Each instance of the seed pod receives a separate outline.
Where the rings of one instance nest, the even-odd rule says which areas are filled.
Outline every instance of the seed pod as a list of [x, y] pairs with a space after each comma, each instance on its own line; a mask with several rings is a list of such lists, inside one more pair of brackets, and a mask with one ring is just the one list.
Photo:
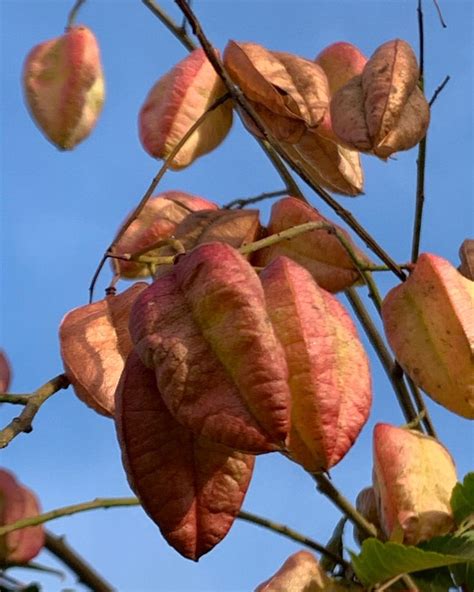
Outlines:
[[[153, 157], [165, 160], [190, 128], [213, 104], [217, 100], [226, 93], [225, 85], [215, 71], [202, 49], [196, 49], [176, 65], [155, 84], [148, 94], [139, 114], [139, 131], [141, 143], [146, 151]], [[232, 104], [228, 101], [212, 111], [187, 141], [170, 163], [170, 168], [177, 170], [187, 167], [197, 158], [213, 150], [224, 140], [232, 125]]]
[[458, 269], [462, 275], [469, 279], [474, 281], [474, 239], [466, 239], [462, 244], [459, 251], [459, 255], [461, 260], [461, 264]]
[[386, 424], [377, 424], [374, 429], [374, 459], [373, 484], [379, 510], [380, 524], [386, 536], [391, 540], [411, 545], [449, 532], [454, 524], [450, 503], [451, 493], [457, 481], [455, 466], [449, 452], [436, 440], [417, 431], [399, 428]]
[[[139, 252], [146, 252], [150, 256], [158, 256], [160, 247], [154, 247], [158, 242], [169, 238], [174, 235], [178, 226], [187, 216], [195, 211], [217, 209], [217, 205], [203, 198], [179, 191], [167, 191], [159, 195], [151, 198], [146, 204], [136, 219], [132, 222], [118, 242], [115, 247], [115, 253], [119, 255], [128, 254], [133, 255]], [[115, 259], [111, 261], [113, 269], [118, 271], [122, 277], [129, 279], [147, 277], [151, 275], [150, 268], [147, 264], [134, 261], [124, 261]]]
[[[19, 483], [11, 473], [4, 469], [0, 469], [0, 517], [2, 526], [27, 518], [33, 517], [39, 514], [41, 510], [37, 497], [31, 490]], [[44, 544], [44, 531], [43, 526], [39, 525], [16, 530], [0, 537], [0, 565], [11, 563], [27, 563], [39, 553]]]
[[[379, 530], [381, 529], [379, 520], [376, 495], [373, 487], [366, 487], [360, 491], [356, 499], [356, 509], [371, 523]], [[362, 543], [368, 536], [365, 532], [361, 531], [357, 526], [354, 526], [354, 537], [360, 546]]]
[[59, 331], [61, 354], [66, 374], [73, 386], [77, 396], [90, 407], [101, 414], [109, 417], [114, 415], [114, 394], [127, 357], [133, 347], [128, 329], [129, 316], [132, 305], [139, 293], [147, 287], [147, 283], [141, 282], [133, 285], [121, 294], [108, 296], [100, 301], [74, 309], [65, 315], [61, 323]]
[[23, 79], [25, 99], [33, 119], [48, 139], [60, 149], [71, 150], [89, 135], [95, 126], [102, 109], [104, 98], [104, 81], [98, 44], [91, 30], [83, 26], [75, 26], [68, 29], [63, 35], [39, 44], [29, 53], [24, 64]]
[[[323, 119], [328, 110], [329, 98], [329, 90], [327, 80], [322, 68], [310, 61], [290, 53], [271, 51], [255, 43], [238, 43], [230, 40], [224, 52], [224, 63], [229, 74], [242, 90], [272, 133], [277, 139], [293, 143], [297, 142], [306, 130], [316, 128]], [[251, 132], [260, 135], [253, 123], [248, 122]]]
[[474, 307], [474, 283], [463, 276], [446, 260], [435, 255], [425, 253], [420, 255], [413, 271], [407, 281], [391, 290], [383, 302], [382, 315], [387, 338], [399, 362], [415, 383], [437, 402], [453, 412], [470, 419], [474, 419], [474, 325], [471, 320]]
[[174, 419], [167, 409], [156, 386], [154, 371], [145, 368], [135, 351], [128, 358], [116, 393], [116, 423], [124, 467], [130, 484], [148, 515], [159, 527], [167, 542], [185, 557], [195, 560], [212, 549], [227, 534], [242, 505], [252, 474], [254, 458], [197, 437]]
[[331, 95], [338, 91], [341, 87], [348, 83], [353, 77], [361, 74], [367, 61], [367, 59], [356, 46], [347, 42], [337, 42], [328, 46], [318, 54], [314, 61], [323, 68], [328, 80]]
[[11, 367], [8, 359], [4, 351], [0, 348], [0, 393], [7, 393], [11, 382]]
[[318, 286], [306, 270], [286, 257], [278, 257], [261, 272], [260, 277], [264, 288], [268, 312], [278, 338], [283, 345], [288, 366], [291, 397], [291, 426], [288, 447], [290, 457], [311, 472], [328, 470], [343, 458], [354, 442], [368, 417], [372, 400], [370, 371], [367, 357], [350, 316], [336, 298]]
[[[254, 256], [253, 263], [258, 266], [265, 266], [277, 257], [281, 255], [288, 257], [308, 270], [319, 285], [330, 292], [335, 292], [346, 289], [359, 280], [359, 274], [349, 254], [335, 235], [326, 229], [320, 229], [307, 232], [288, 240], [282, 241], [258, 252]], [[337, 228], [350, 246], [362, 264], [370, 263], [369, 259], [354, 245], [346, 231], [326, 219], [314, 208], [296, 198], [287, 197], [280, 200], [273, 205], [268, 230], [269, 234], [274, 234], [308, 222], [325, 222]]]
[[158, 387], [168, 408], [177, 421], [198, 435], [238, 450], [255, 453], [281, 449], [288, 434], [290, 398], [287, 369], [283, 350], [275, 335], [266, 311], [264, 293], [257, 275], [249, 263], [236, 251], [224, 243], [206, 243], [180, 258], [169, 274], [160, 277], [136, 300], [130, 319], [130, 330], [137, 350], [146, 366], [155, 369]]
[[297, 592], [302, 592], [306, 590], [313, 592], [326, 591], [329, 583], [329, 579], [319, 565], [315, 556], [307, 551], [299, 551], [289, 557], [275, 574], [256, 588], [255, 592]]
[[349, 148], [372, 153], [382, 158], [386, 158], [398, 150], [406, 150], [414, 146], [425, 136], [429, 125], [430, 113], [429, 106], [423, 94], [417, 86], [419, 72], [415, 54], [408, 43], [399, 39], [388, 42], [379, 47], [368, 61], [361, 74], [352, 78], [333, 95], [330, 107], [332, 129], [341, 142]]

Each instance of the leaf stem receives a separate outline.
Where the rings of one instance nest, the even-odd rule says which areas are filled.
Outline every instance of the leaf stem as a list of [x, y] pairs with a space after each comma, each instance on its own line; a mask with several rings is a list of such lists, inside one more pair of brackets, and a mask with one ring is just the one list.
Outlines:
[[29, 396], [24, 408], [19, 416], [14, 418], [7, 426], [0, 431], [0, 449], [7, 447], [12, 440], [21, 433], [28, 433], [32, 431], [32, 423], [34, 418], [42, 405], [54, 394], [60, 390], [68, 388], [70, 381], [64, 374], [60, 374], [43, 385]]
[[87, 0], [76, 0], [68, 15], [67, 21], [65, 29], [66, 33], [71, 27], [73, 27], [78, 14], [81, 7], [86, 1]]
[[248, 205], [252, 204], [257, 203], [264, 200], [285, 195], [287, 195], [287, 189], [283, 189], [275, 191], [271, 192], [265, 192], [253, 197], [245, 198], [241, 198], [235, 199], [222, 206], [223, 209], [231, 209], [235, 207], [237, 209], [241, 209]]

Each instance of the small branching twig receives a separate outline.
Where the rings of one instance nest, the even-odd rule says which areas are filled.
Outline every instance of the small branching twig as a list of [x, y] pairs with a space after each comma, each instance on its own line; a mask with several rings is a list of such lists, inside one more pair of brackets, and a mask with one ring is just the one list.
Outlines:
[[175, 23], [171, 17], [164, 12], [153, 0], [142, 0], [143, 3], [165, 26], [189, 51], [196, 49], [197, 47], [193, 40], [188, 36], [184, 27]]
[[443, 81], [436, 89], [432, 97], [429, 102], [429, 106], [431, 107], [437, 99], [439, 95], [443, 90], [448, 83], [450, 79], [451, 78], [448, 74]]
[[[40, 525], [53, 520], [91, 510], [139, 506], [139, 500], [133, 496], [123, 498], [97, 498], [91, 501], [67, 506], [17, 521], [8, 525], [0, 526], [0, 536], [23, 528]], [[245, 511], [239, 511], [238, 518], [255, 524], [282, 535], [326, 555], [344, 567], [349, 566], [345, 560], [312, 539], [286, 526]], [[62, 539], [48, 533], [47, 537], [46, 548], [55, 553], [51, 548], [65, 550], [66, 545]], [[105, 592], [112, 588], [96, 588]], [[63, 556], [56, 555], [68, 565]]]
[[247, 198], [241, 198], [235, 199], [222, 206], [223, 209], [231, 209], [235, 207], [237, 209], [242, 209], [246, 206], [252, 204], [257, 203], [264, 200], [285, 195], [287, 195], [287, 189], [270, 192], [266, 192], [256, 196]]
[[86, 586], [94, 592], [114, 592], [114, 588], [100, 575], [68, 544], [63, 536], [58, 536], [46, 530], [45, 537], [45, 548], [74, 573], [76, 574], [78, 581]]
[[164, 162], [156, 176], [153, 179], [148, 188], [133, 212], [122, 227], [102, 257], [92, 279], [89, 289], [89, 302], [92, 302], [95, 285], [102, 269], [107, 259], [112, 255], [114, 255], [113, 250], [126, 231], [133, 222], [137, 218], [168, 169], [170, 164], [188, 140], [193, 134], [213, 111], [229, 99], [229, 94], [226, 93], [214, 102], [203, 115], [201, 115], [183, 136], [170, 153]]
[[76, 1], [73, 6], [68, 15], [67, 22], [65, 29], [66, 31], [72, 27], [75, 23], [76, 18], [81, 7], [85, 2], [87, 0], [76, 0]]
[[437, 11], [440, 22], [443, 28], [447, 28], [447, 25], [443, 17], [443, 15], [441, 9], [439, 5], [438, 0], [433, 0], [433, 2]]
[[7, 426], [0, 431], [0, 448], [4, 448], [17, 436], [22, 433], [28, 433], [32, 431], [32, 424], [33, 420], [40, 408], [46, 400], [61, 389], [65, 389], [70, 385], [70, 381], [64, 374], [60, 374], [46, 383], [30, 395], [25, 405], [23, 410], [19, 416], [14, 418]]

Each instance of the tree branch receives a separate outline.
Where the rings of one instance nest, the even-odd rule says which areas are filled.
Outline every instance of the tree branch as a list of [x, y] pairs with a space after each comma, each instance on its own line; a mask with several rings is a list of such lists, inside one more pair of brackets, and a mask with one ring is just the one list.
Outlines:
[[287, 194], [287, 189], [270, 192], [265, 192], [253, 197], [247, 198], [243, 198], [235, 199], [222, 206], [223, 209], [230, 209], [234, 207], [237, 209], [241, 209], [248, 205], [256, 203], [270, 198], [279, 197]]
[[429, 106], [431, 107], [434, 103], [449, 81], [451, 76], [447, 75], [441, 84], [436, 88], [432, 97], [429, 102]]
[[50, 397], [61, 389], [65, 389], [70, 385], [70, 381], [64, 374], [60, 374], [46, 383], [29, 396], [24, 408], [20, 415], [16, 417], [4, 428], [0, 432], [0, 449], [5, 447], [17, 436], [21, 433], [28, 433], [32, 431], [32, 423], [34, 418], [42, 405]]
[[114, 588], [83, 559], [66, 541], [64, 537], [55, 535], [49, 531], [45, 532], [45, 548], [72, 571], [77, 575], [78, 581], [88, 587], [94, 592], [114, 592]]
[[165, 13], [153, 0], [142, 0], [143, 3], [165, 26], [189, 51], [196, 49], [197, 47], [193, 40], [188, 36], [184, 28], [177, 25], [170, 16]]
[[102, 257], [94, 273], [89, 289], [89, 302], [91, 303], [93, 299], [94, 288], [100, 273], [106, 261], [113, 254], [113, 249], [129, 227], [133, 222], [137, 218], [168, 169], [170, 164], [175, 157], [187, 141], [211, 113], [217, 108], [229, 99], [230, 95], [226, 93], [214, 102], [195, 122], [188, 130], [172, 150], [164, 162], [157, 174], [153, 179], [148, 188], [133, 212], [128, 218]]

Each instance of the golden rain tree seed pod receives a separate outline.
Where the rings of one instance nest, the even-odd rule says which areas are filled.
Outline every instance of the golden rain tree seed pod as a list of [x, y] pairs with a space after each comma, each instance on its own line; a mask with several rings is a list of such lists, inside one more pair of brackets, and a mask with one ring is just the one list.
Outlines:
[[[139, 133], [141, 142], [145, 150], [153, 157], [165, 160], [190, 128], [212, 105], [217, 100], [226, 93], [226, 88], [202, 49], [196, 49], [176, 65], [155, 84], [149, 92], [139, 113]], [[211, 112], [186, 142], [170, 163], [170, 168], [177, 170], [187, 167], [197, 158], [215, 149], [226, 137], [231, 127], [233, 114], [231, 101], [227, 101]]]
[[[254, 265], [263, 267], [281, 255], [288, 257], [309, 271], [316, 282], [323, 288], [331, 292], [336, 292], [346, 289], [358, 281], [360, 276], [349, 254], [335, 235], [326, 229], [317, 229], [299, 235], [288, 240], [282, 241], [256, 252], [252, 261]], [[345, 230], [324, 217], [313, 207], [294, 197], [285, 197], [275, 203], [272, 208], [268, 229], [268, 234], [274, 234], [308, 222], [322, 222], [330, 224], [338, 229], [362, 264], [371, 263], [366, 255], [356, 247]]]
[[[4, 469], [0, 469], [0, 517], [2, 526], [13, 523], [19, 520], [36, 516], [41, 512], [40, 504], [36, 496], [30, 489], [19, 483], [11, 473]], [[44, 530], [42, 524], [13, 531], [0, 537], [0, 566], [9, 563], [26, 563], [33, 559], [41, 550], [44, 544]]]
[[[376, 495], [373, 487], [366, 487], [360, 491], [356, 499], [356, 509], [371, 523], [380, 531], [381, 530]], [[354, 537], [358, 544], [362, 545], [363, 541], [369, 537], [365, 532], [361, 531], [355, 524], [353, 529], [354, 533]]]
[[379, 512], [380, 524], [387, 538], [393, 541], [413, 545], [438, 535], [446, 534], [453, 528], [454, 524], [450, 502], [452, 491], [457, 482], [456, 470], [449, 452], [435, 439], [418, 432], [380, 423], [375, 426], [373, 440], [374, 459], [373, 484]]
[[310, 472], [327, 471], [341, 460], [350, 449], [368, 418], [372, 401], [371, 378], [368, 359], [349, 314], [333, 295], [318, 286], [307, 270], [286, 257], [278, 257], [260, 273], [260, 277], [264, 289], [268, 312], [276, 334], [283, 346], [287, 360], [291, 395], [291, 426], [288, 444], [289, 456]]
[[[180, 191], [167, 191], [149, 199], [137, 217], [130, 225], [115, 246], [114, 253], [118, 255], [128, 254], [132, 255], [146, 251], [147, 256], [158, 256], [160, 249], [153, 246], [159, 241], [168, 239], [174, 235], [178, 226], [187, 216], [196, 211], [217, 209], [217, 205], [203, 198]], [[120, 273], [122, 278], [133, 279], [147, 277], [151, 275], [150, 267], [145, 263], [134, 261], [125, 261], [116, 259], [111, 261], [112, 268]]]
[[76, 396], [97, 412], [111, 418], [114, 413], [114, 394], [127, 357], [132, 349], [132, 343], [128, 328], [130, 310], [136, 298], [148, 285], [143, 282], [137, 282], [121, 294], [108, 296], [100, 301], [74, 309], [66, 314], [61, 323], [59, 331], [61, 354], [66, 374], [73, 386]]
[[0, 348], [0, 393], [7, 393], [10, 386], [11, 380], [11, 375], [12, 375], [10, 363], [4, 351]]
[[398, 150], [408, 150], [425, 137], [428, 128], [430, 117], [429, 105], [418, 86], [419, 71], [415, 55], [410, 45], [402, 40], [396, 39], [385, 43], [378, 48], [367, 62], [361, 74], [354, 76], [332, 96], [330, 108], [332, 129], [342, 144], [350, 148], [374, 154], [385, 159]]
[[464, 277], [446, 260], [436, 255], [425, 253], [420, 255], [412, 273], [404, 283], [392, 289], [383, 301], [382, 314], [385, 331], [390, 345], [402, 367], [418, 386], [437, 402], [454, 413], [474, 420], [474, 282]]
[[156, 385], [155, 373], [143, 365], [137, 353], [133, 351], [128, 357], [116, 394], [116, 424], [118, 437], [122, 452], [122, 460], [130, 484], [148, 515], [159, 527], [166, 541], [185, 557], [196, 561], [224, 538], [231, 527], [242, 505], [253, 472], [254, 458], [201, 438], [177, 422], [168, 410]]
[[335, 42], [321, 51], [315, 59], [315, 63], [321, 66], [325, 72], [328, 80], [331, 96], [355, 76], [361, 74], [368, 60], [355, 45], [347, 42]]
[[62, 36], [43, 42], [32, 49], [25, 61], [23, 73], [23, 83], [25, 99], [34, 121], [49, 140], [62, 150], [71, 150], [89, 135], [95, 126], [103, 106], [105, 93], [104, 80], [97, 41], [91, 30], [83, 26], [70, 27]]
[[264, 291], [256, 273], [248, 261], [228, 244], [216, 242], [200, 245], [178, 259], [170, 272], [157, 278], [136, 300], [130, 318], [130, 330], [135, 347], [146, 366], [155, 370], [158, 388], [166, 405], [177, 421], [200, 436], [244, 452], [261, 453], [283, 449], [288, 434], [290, 418], [290, 395], [287, 366], [283, 349], [274, 332], [266, 308]]

